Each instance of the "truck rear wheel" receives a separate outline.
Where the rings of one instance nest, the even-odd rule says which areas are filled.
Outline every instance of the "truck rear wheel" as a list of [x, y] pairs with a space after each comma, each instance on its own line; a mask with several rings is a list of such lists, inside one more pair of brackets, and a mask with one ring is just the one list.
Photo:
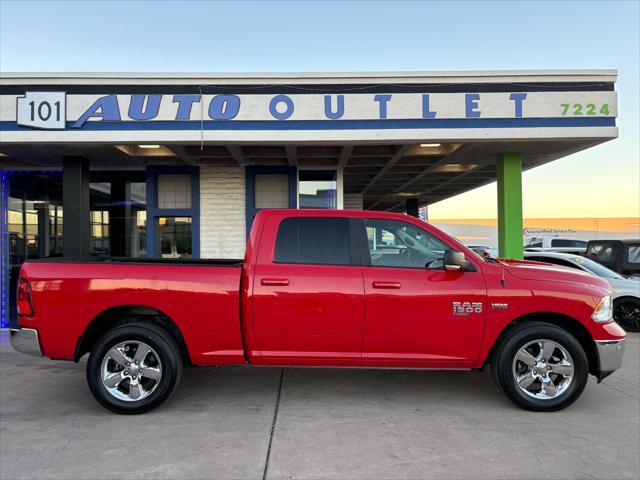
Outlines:
[[146, 412], [159, 406], [172, 394], [181, 379], [182, 371], [182, 359], [173, 338], [162, 329], [149, 324], [131, 323], [114, 328], [103, 335], [96, 343], [90, 354], [86, 371], [88, 385], [96, 400], [106, 408], [120, 414], [137, 414]]
[[553, 411], [563, 409], [575, 401], [585, 388], [588, 376], [588, 361], [584, 350], [576, 338], [563, 328], [545, 322], [529, 322], [515, 326], [501, 338], [496, 346], [492, 362], [492, 369], [495, 380], [508, 397], [516, 404], [528, 410], [539, 411]]

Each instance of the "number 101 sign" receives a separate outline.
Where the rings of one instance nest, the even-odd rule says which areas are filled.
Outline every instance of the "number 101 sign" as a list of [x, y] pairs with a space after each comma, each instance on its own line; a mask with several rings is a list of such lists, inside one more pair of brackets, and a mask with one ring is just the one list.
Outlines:
[[66, 117], [66, 97], [65, 92], [26, 92], [25, 96], [17, 98], [17, 124], [34, 128], [49, 129], [64, 129]]

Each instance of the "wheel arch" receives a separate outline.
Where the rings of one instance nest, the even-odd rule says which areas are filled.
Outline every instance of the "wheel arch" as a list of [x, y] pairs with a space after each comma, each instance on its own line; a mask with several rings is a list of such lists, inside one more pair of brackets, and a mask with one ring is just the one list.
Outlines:
[[186, 365], [190, 364], [189, 352], [181, 331], [174, 321], [167, 315], [159, 309], [143, 305], [121, 305], [106, 309], [93, 318], [77, 341], [73, 361], [78, 362], [80, 358], [90, 351], [101, 336], [108, 331], [118, 326], [130, 323], [148, 323], [160, 327], [172, 336], [178, 346], [181, 355]]
[[617, 312], [617, 308], [621, 303], [626, 302], [632, 302], [636, 305], [640, 305], [640, 298], [631, 294], [626, 293], [617, 297], [612, 300], [613, 313], [614, 321], [618, 322], [627, 332], [638, 332], [638, 327], [631, 325], [627, 325], [626, 319], [621, 319], [616, 316]]
[[599, 361], [595, 343], [586, 327], [581, 322], [570, 316], [556, 312], [533, 312], [521, 316], [515, 319], [505, 326], [496, 339], [485, 359], [484, 365], [491, 363], [493, 358], [496, 346], [500, 341], [514, 326], [533, 321], [544, 322], [558, 326], [566, 330], [576, 338], [583, 348], [586, 354], [589, 363], [588, 368], [590, 374], [597, 375], [599, 367]]
[[628, 294], [623, 294], [612, 299], [612, 302], [615, 303], [621, 301], [627, 300], [631, 300], [640, 301], [640, 298], [636, 296], [626, 293]]

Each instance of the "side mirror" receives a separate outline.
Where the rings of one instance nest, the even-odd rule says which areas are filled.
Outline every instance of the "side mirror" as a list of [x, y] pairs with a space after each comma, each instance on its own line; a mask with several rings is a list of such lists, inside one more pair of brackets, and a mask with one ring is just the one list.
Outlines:
[[444, 266], [445, 270], [454, 271], [466, 271], [469, 266], [469, 262], [467, 261], [463, 252], [462, 252], [449, 249], [444, 252]]

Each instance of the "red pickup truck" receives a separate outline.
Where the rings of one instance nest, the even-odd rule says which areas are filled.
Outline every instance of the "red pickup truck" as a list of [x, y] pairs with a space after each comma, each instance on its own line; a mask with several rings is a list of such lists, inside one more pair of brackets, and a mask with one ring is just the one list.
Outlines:
[[11, 343], [17, 351], [51, 358], [77, 361], [88, 352], [87, 379], [91, 391], [100, 404], [118, 413], [140, 413], [158, 406], [168, 398], [179, 383], [183, 366], [220, 366], [224, 365], [374, 367], [471, 370], [490, 364], [498, 384], [513, 402], [529, 410], [552, 411], [568, 406], [582, 393], [589, 373], [601, 380], [621, 366], [626, 334], [613, 320], [608, 282], [572, 269], [534, 262], [499, 260], [479, 257], [455, 239], [417, 219], [404, 215], [375, 212], [308, 210], [263, 210], [255, 217], [243, 260], [69, 259], [36, 260], [23, 264], [18, 290], [19, 329], [11, 331]]

